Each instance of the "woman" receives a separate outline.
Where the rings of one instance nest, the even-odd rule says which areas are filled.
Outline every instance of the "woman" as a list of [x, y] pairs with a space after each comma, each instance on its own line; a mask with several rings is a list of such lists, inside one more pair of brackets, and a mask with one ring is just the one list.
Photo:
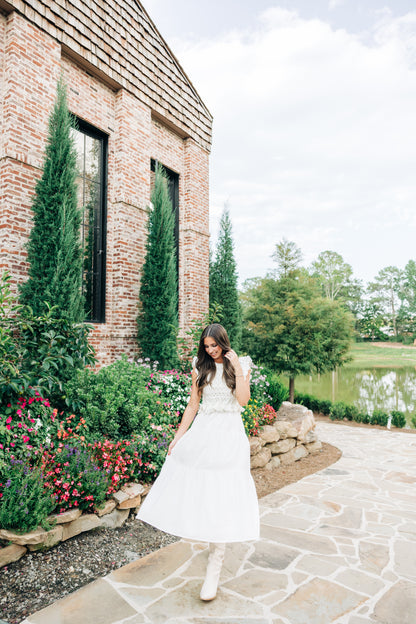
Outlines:
[[206, 601], [215, 599], [226, 543], [253, 540], [259, 538], [259, 519], [258, 504], [254, 482], [251, 476], [249, 443], [245, 432], [241, 414], [250, 397], [249, 381], [251, 360], [248, 356], [239, 358], [231, 348], [229, 338], [223, 326], [214, 324], [205, 327], [200, 339], [197, 357], [193, 361], [191, 396], [178, 429], [168, 449], [168, 455], [160, 473], [139, 511], [137, 518], [169, 533], [197, 541], [211, 542], [206, 577], [199, 596]]

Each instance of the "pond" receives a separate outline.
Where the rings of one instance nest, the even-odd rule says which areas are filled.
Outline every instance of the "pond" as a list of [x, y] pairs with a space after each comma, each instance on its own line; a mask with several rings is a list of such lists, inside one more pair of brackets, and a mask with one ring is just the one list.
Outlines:
[[[346, 366], [332, 373], [312, 376], [300, 376], [295, 379], [295, 391], [309, 394], [321, 399], [329, 399], [333, 401], [342, 401], [356, 405], [359, 410], [371, 414], [374, 409], [381, 409], [389, 413], [393, 410], [403, 411], [406, 415], [408, 426], [412, 426], [410, 418], [416, 413], [416, 367], [394, 368], [357, 368], [350, 366]], [[288, 384], [288, 380], [284, 379], [285, 383]]]

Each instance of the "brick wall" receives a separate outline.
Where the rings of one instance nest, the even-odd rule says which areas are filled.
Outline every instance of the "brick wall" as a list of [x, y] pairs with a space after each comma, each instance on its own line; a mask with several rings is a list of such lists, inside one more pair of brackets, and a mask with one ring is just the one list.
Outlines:
[[152, 157], [179, 174], [180, 215], [179, 246], [179, 297], [180, 327], [185, 328], [191, 319], [201, 317], [208, 308], [208, 151], [197, 139], [176, 128], [129, 90], [112, 86], [109, 81], [74, 60], [54, 37], [26, 19], [23, 15], [14, 12], [5, 17], [0, 14], [0, 68], [3, 78], [0, 89], [0, 151], [0, 270], [7, 268], [11, 271], [15, 285], [25, 278], [27, 270], [25, 245], [31, 226], [31, 205], [36, 179], [40, 176], [47, 133], [47, 121], [55, 99], [57, 79], [62, 71], [67, 86], [69, 109], [76, 115], [108, 135], [107, 256], [106, 269], [106, 323], [94, 325], [92, 338], [101, 364], [109, 363], [122, 353], [137, 353], [136, 322], [141, 267], [144, 259], [150, 186], [150, 162]]

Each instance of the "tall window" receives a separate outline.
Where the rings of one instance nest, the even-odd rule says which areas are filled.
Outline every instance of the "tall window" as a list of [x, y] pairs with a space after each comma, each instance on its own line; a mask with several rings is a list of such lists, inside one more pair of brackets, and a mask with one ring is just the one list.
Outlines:
[[82, 211], [82, 229], [81, 233], [84, 258], [83, 273], [83, 292], [85, 300], [85, 312], [86, 320], [97, 322], [105, 322], [105, 283], [106, 261], [106, 228], [107, 136], [81, 120], [77, 120], [76, 127], [73, 131], [77, 153], [77, 167], [78, 203]]
[[[173, 210], [175, 215], [175, 221], [174, 232], [176, 253], [177, 275], [179, 275], [179, 174], [163, 166], [167, 180], [169, 197], [171, 201]], [[154, 176], [156, 165], [156, 161], [151, 158], [151, 170], [152, 174], [151, 179], [151, 186], [153, 189], [154, 181]]]

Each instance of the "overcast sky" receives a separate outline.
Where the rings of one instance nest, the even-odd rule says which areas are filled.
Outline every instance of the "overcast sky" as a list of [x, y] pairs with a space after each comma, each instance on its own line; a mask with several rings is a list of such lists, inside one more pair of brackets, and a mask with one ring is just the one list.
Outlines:
[[211, 159], [210, 200], [212, 240], [216, 239], [220, 214], [226, 202], [229, 207], [233, 224], [236, 257], [240, 279], [264, 275], [273, 265], [271, 253], [283, 237], [296, 243], [302, 251], [307, 266], [324, 250], [337, 251], [353, 268], [355, 277], [369, 281], [385, 266], [394, 265], [403, 268], [409, 259], [416, 259], [416, 2], [408, 0], [281, 0], [277, 2], [261, 0], [142, 0], [145, 7], [215, 118]]

